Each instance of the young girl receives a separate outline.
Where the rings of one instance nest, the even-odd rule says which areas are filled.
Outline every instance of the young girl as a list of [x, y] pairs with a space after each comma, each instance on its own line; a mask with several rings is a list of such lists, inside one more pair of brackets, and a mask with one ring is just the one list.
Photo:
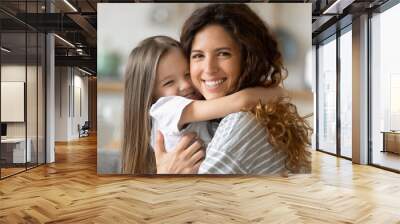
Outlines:
[[[167, 152], [172, 150], [184, 132], [196, 132], [199, 138], [207, 145], [211, 140], [213, 133], [209, 123], [204, 121], [220, 118], [243, 109], [254, 107], [260, 100], [266, 102], [284, 94], [280, 87], [267, 89], [263, 88], [249, 88], [221, 98], [210, 100], [201, 100], [202, 97], [193, 86], [190, 78], [188, 63], [178, 42], [166, 36], [155, 36], [143, 40], [130, 54], [125, 76], [124, 113], [124, 131], [122, 159], [122, 172], [132, 174], [156, 173], [154, 153], [150, 146], [154, 146], [156, 133], [159, 129], [164, 136], [164, 140]], [[219, 85], [218, 81], [210, 81], [206, 84], [210, 89]]]

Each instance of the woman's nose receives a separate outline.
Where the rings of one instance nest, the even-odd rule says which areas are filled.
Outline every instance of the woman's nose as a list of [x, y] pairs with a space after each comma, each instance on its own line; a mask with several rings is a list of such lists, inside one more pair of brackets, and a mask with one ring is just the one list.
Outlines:
[[218, 72], [218, 64], [216, 58], [209, 56], [211, 57], [207, 57], [205, 61], [205, 73], [210, 74], [212, 74]]

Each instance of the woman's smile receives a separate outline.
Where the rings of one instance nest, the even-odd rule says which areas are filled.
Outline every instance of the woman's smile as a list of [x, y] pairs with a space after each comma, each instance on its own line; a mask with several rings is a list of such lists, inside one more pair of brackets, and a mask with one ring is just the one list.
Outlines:
[[228, 78], [223, 78], [221, 79], [205, 80], [203, 80], [204, 85], [209, 89], [215, 89], [221, 86], [227, 79]]

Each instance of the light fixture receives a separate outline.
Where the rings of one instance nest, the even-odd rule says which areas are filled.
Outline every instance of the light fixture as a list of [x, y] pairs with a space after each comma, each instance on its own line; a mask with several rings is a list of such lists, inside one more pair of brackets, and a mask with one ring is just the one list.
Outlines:
[[77, 54], [83, 56], [83, 55], [87, 56], [88, 54], [81, 48], [76, 48], [76, 50]]
[[1, 51], [3, 51], [7, 53], [10, 53], [12, 51], [4, 47], [1, 47]]
[[91, 76], [93, 75], [89, 72], [85, 70], [78, 67], [78, 71], [79, 70], [84, 73], [90, 76]]
[[69, 2], [67, 1], [69, 0], [64, 0], [64, 1], [73, 11], [78, 12], [78, 10]]
[[322, 14], [326, 15], [327, 14], [342, 14], [344, 9], [354, 2], [356, 0], [337, 0], [332, 4], [331, 4], [328, 8], [324, 10]]
[[65, 39], [60, 36], [56, 34], [53, 35], [68, 45], [74, 48], [75, 48], [75, 45], [74, 45]]

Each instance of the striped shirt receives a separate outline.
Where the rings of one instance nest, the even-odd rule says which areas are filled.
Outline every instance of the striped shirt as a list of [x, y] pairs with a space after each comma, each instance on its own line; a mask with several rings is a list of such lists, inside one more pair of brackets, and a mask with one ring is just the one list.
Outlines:
[[286, 155], [283, 151], [276, 149], [268, 143], [265, 129], [256, 119], [252, 114], [245, 112], [238, 112], [226, 116], [220, 123], [212, 140], [209, 144], [206, 151], [206, 156], [199, 169], [199, 174], [275, 174], [279, 173], [285, 169], [285, 163]]

